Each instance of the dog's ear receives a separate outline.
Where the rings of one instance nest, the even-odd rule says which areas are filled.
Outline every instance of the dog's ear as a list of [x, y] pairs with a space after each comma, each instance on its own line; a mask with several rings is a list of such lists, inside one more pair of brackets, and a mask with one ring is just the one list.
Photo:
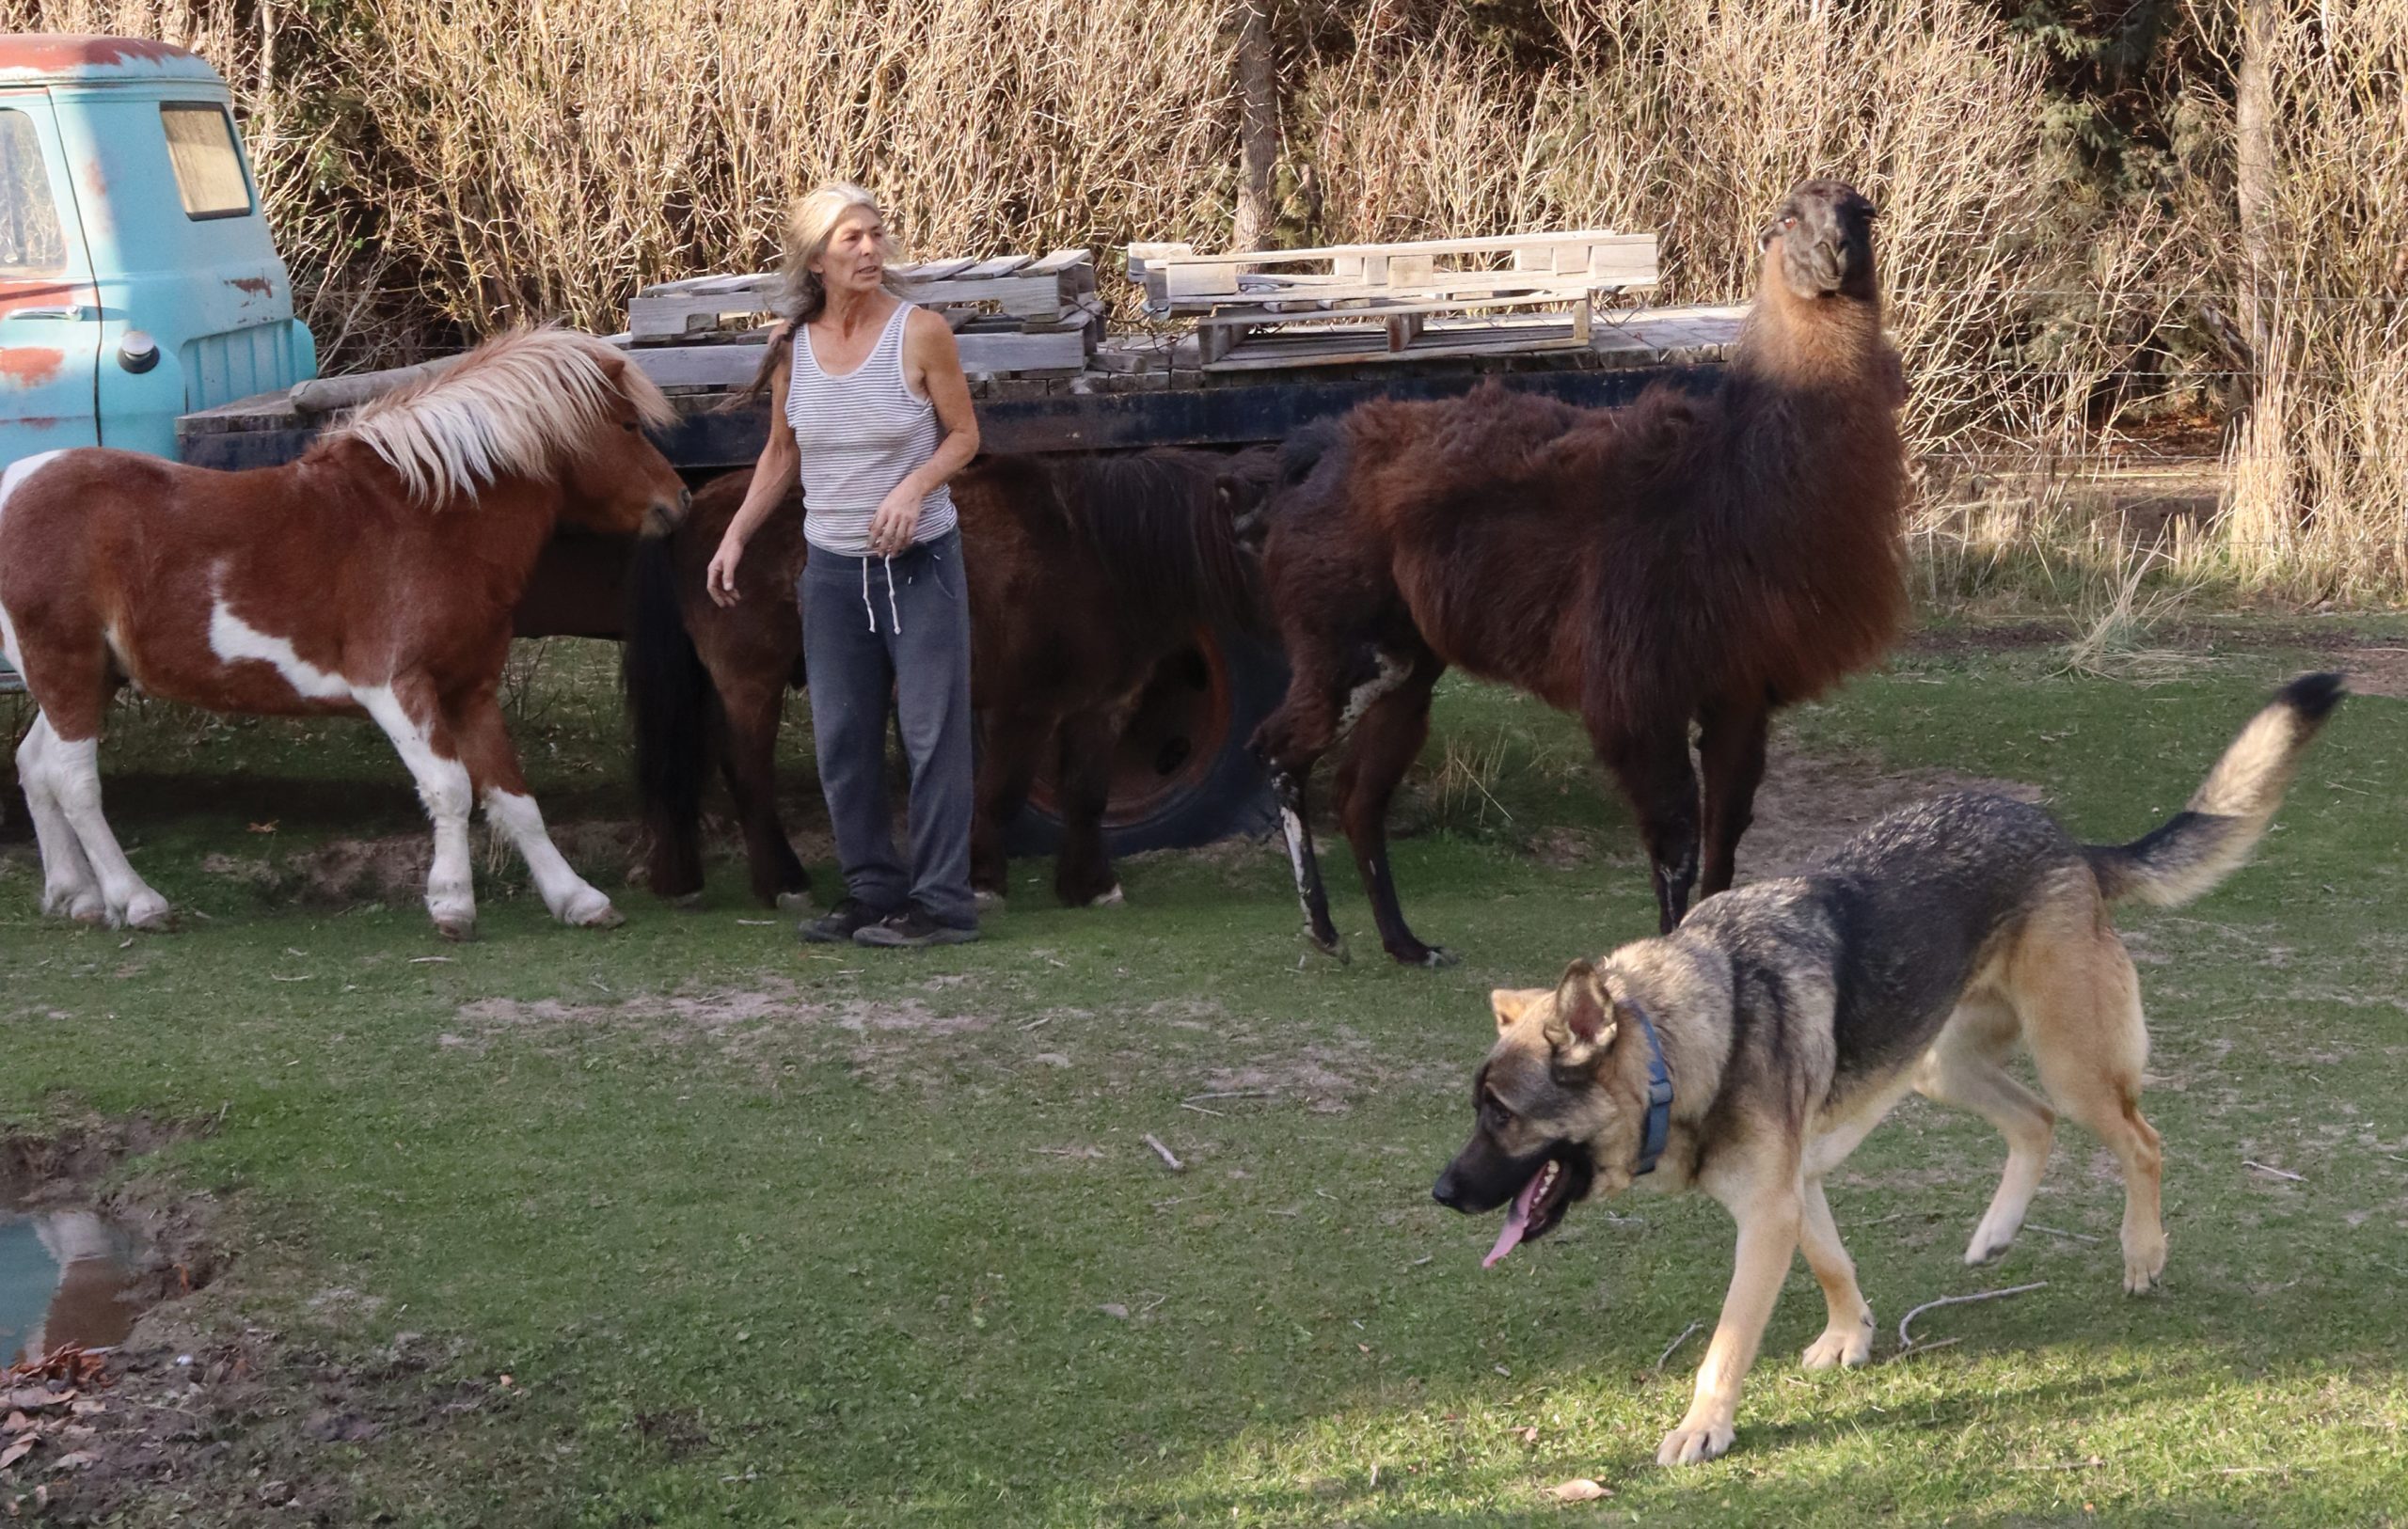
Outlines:
[[1571, 964], [1553, 996], [1554, 1005], [1544, 1031], [1560, 1064], [1576, 1068], [1587, 1065], [1609, 1048], [1619, 1029], [1615, 1006], [1592, 965], [1585, 960]]
[[1491, 1000], [1497, 1028], [1500, 1033], [1520, 1021], [1534, 1005], [1554, 996], [1553, 990], [1545, 988], [1518, 989], [1492, 989]]

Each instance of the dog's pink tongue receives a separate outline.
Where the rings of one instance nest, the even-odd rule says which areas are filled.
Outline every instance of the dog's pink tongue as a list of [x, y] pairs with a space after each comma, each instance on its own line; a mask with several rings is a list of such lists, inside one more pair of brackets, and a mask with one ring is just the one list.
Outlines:
[[1519, 1244], [1528, 1227], [1531, 1209], [1536, 1198], [1543, 1174], [1535, 1174], [1516, 1197], [1510, 1209], [1507, 1220], [1495, 1245], [1483, 1260], [1482, 1268], [1491, 1268]]

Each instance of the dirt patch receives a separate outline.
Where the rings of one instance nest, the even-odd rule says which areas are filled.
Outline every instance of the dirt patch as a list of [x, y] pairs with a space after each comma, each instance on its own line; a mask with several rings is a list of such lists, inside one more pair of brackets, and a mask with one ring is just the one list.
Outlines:
[[1953, 792], [1996, 794], [2025, 802], [2040, 802], [2043, 793], [2027, 783], [1937, 769], [1893, 770], [1860, 759], [1816, 757], [1776, 748], [1756, 797], [1753, 823], [1740, 844], [1738, 862], [1740, 883], [1795, 874], [1817, 854], [1836, 845], [1870, 823], [1901, 805]]
[[[199, 862], [205, 873], [240, 883], [272, 901], [338, 908], [364, 904], [412, 905], [423, 896], [432, 857], [431, 834], [416, 833], [371, 838], [337, 838], [305, 850], [244, 854], [215, 851]], [[601, 885], [621, 885], [635, 879], [641, 850], [641, 828], [632, 822], [600, 820], [548, 825], [553, 841], [572, 865]], [[517, 891], [525, 885], [524, 867], [512, 844], [480, 828], [474, 851], [482, 891]]]
[[44, 1522], [96, 1524], [169, 1517], [168, 1505], [180, 1505], [174, 1521], [229, 1525], [281, 1522], [333, 1525], [361, 1521], [350, 1509], [348, 1482], [363, 1449], [395, 1435], [416, 1439], [511, 1403], [510, 1390], [482, 1378], [438, 1386], [421, 1373], [454, 1357], [448, 1347], [405, 1332], [381, 1351], [344, 1359], [242, 1320], [229, 1302], [206, 1297], [150, 1315], [108, 1360], [106, 1385], [89, 1393], [74, 1467], [0, 1486], [0, 1505], [12, 1498]]
[[942, 1012], [916, 999], [866, 1000], [810, 992], [787, 979], [771, 978], [756, 988], [638, 997], [607, 1004], [491, 998], [462, 1004], [455, 1014], [455, 1030], [439, 1036], [439, 1045], [482, 1052], [498, 1034], [552, 1030], [603, 1030], [672, 1045], [709, 1044], [736, 1060], [758, 1064], [792, 1059], [797, 1043], [838, 1046], [859, 1078], [875, 1087], [892, 1086], [909, 1067], [919, 1071], [927, 1061], [922, 1051], [928, 1039], [980, 1033], [993, 1027], [991, 1015]]
[[[250, 1321], [212, 1234], [216, 1203], [141, 1174], [119, 1177], [129, 1160], [200, 1132], [201, 1127], [140, 1120], [86, 1122], [55, 1134], [0, 1137], [0, 1195], [14, 1206], [42, 1208], [90, 1205], [138, 1234], [145, 1270], [160, 1298], [113, 1349], [65, 1353], [8, 1401], [38, 1442], [0, 1469], [0, 1520], [89, 1524], [166, 1520], [198, 1524], [356, 1523], [348, 1500], [361, 1448], [391, 1436], [420, 1442], [477, 1413], [513, 1404], [505, 1379], [436, 1384], [420, 1373], [456, 1358], [455, 1348], [406, 1332], [364, 1354], [336, 1355]], [[341, 1288], [306, 1302], [312, 1320], [333, 1332], [358, 1326], [384, 1304], [378, 1298]]]
[[2339, 655], [2339, 661], [2347, 670], [2350, 686], [2359, 694], [2408, 700], [2408, 646], [2368, 646], [2352, 650]]

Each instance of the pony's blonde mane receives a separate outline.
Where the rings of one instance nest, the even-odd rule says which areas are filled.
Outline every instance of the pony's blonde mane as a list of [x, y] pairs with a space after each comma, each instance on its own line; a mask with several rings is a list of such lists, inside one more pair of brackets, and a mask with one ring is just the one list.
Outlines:
[[674, 411], [657, 386], [617, 348], [595, 337], [556, 327], [512, 332], [484, 342], [440, 374], [411, 383], [372, 402], [326, 437], [329, 443], [351, 438], [369, 448], [396, 472], [412, 500], [436, 506], [513, 475], [552, 481], [604, 418], [614, 398], [623, 395], [647, 425], [661, 427], [674, 420]]

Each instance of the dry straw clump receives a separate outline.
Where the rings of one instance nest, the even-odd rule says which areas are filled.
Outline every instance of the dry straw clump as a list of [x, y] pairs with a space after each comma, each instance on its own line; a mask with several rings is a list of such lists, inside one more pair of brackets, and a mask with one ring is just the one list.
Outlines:
[[2242, 310], [2256, 298], [2267, 321], [2258, 395], [2230, 450], [2229, 505], [2220, 534], [2200, 547], [2201, 560], [2247, 583], [2304, 600], [2396, 600], [2408, 577], [2408, 0], [2327, 0], [2321, 7], [2278, 10], [2269, 50], [2273, 137], [2268, 260], [2254, 279], [2245, 260], [2236, 276]]

